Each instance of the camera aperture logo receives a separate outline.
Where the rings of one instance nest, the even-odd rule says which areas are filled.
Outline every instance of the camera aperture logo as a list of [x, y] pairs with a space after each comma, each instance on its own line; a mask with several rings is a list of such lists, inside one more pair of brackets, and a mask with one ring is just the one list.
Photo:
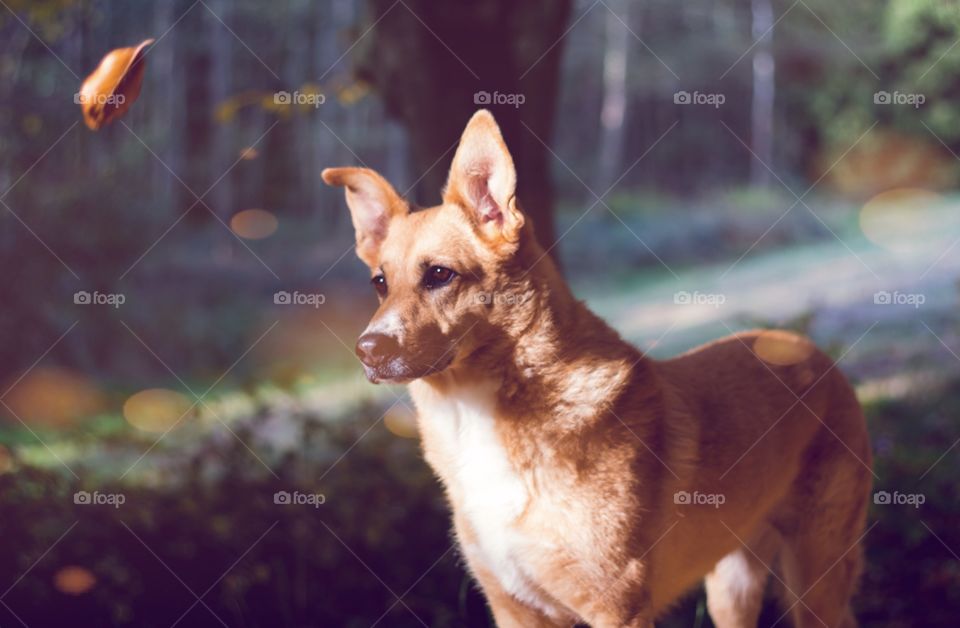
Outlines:
[[890, 492], [886, 491], [878, 491], [874, 493], [874, 504], [879, 505], [906, 505], [918, 508], [925, 503], [926, 499], [924, 494], [920, 493], [913, 494], [901, 493], [897, 491]]
[[875, 92], [873, 100], [874, 104], [879, 105], [906, 105], [911, 106], [917, 109], [926, 102], [926, 98], [924, 94], [920, 93], [909, 93], [897, 91], [889, 92], [881, 90], [882, 91]]
[[678, 505], [712, 506], [717, 509], [725, 503], [725, 495], [718, 493], [702, 493], [698, 491], [689, 492], [687, 491], [679, 491], [674, 494], [674, 503]]
[[80, 105], [91, 104], [103, 106], [120, 106], [124, 104], [126, 100], [126, 96], [121, 93], [112, 93], [108, 94], [98, 93], [87, 93], [79, 92], [74, 94], [74, 103]]
[[479, 105], [509, 105], [518, 108], [525, 103], [525, 95], [520, 93], [501, 93], [497, 91], [491, 92], [482, 90], [474, 93], [474, 104]]
[[303, 505], [310, 506], [317, 508], [325, 503], [326, 499], [324, 494], [316, 493], [303, 493], [299, 491], [278, 491], [273, 495], [274, 504], [281, 505]]
[[291, 292], [285, 291], [277, 291], [274, 295], [274, 304], [279, 305], [303, 305], [318, 308], [325, 303], [325, 295], [321, 293], [302, 293], [298, 291]]
[[87, 491], [76, 491], [73, 497], [74, 504], [81, 505], [111, 506], [117, 509], [125, 503], [126, 499], [125, 495], [121, 493], [102, 493], [98, 491], [89, 492]]
[[720, 93], [705, 93], [697, 91], [689, 92], [682, 90], [674, 93], [673, 100], [674, 104], [681, 105], [703, 105], [712, 106], [717, 109], [725, 103], [726, 98], [724, 94]]
[[495, 305], [500, 306], [510, 306], [521, 305], [527, 300], [525, 295], [508, 293], [494, 292], [483, 292], [476, 295], [476, 302], [482, 305], [491, 306]]
[[73, 300], [74, 304], [79, 305], [106, 305], [118, 308], [125, 303], [126, 298], [124, 294], [120, 293], [102, 293], [98, 291], [91, 292], [85, 291], [78, 291], [74, 293]]
[[292, 92], [282, 91], [274, 92], [273, 99], [274, 104], [279, 105], [311, 106], [316, 108], [325, 103], [325, 95], [321, 93], [304, 92], [296, 91]]
[[674, 303], [678, 305], [706, 305], [718, 308], [726, 302], [726, 295], [718, 293], [707, 293], [696, 291], [692, 292], [686, 291], [679, 291], [674, 294]]
[[925, 303], [926, 299], [925, 295], [920, 293], [902, 293], [898, 291], [891, 292], [887, 291], [880, 291], [874, 294], [874, 304], [879, 305], [905, 305], [912, 306], [917, 310]]

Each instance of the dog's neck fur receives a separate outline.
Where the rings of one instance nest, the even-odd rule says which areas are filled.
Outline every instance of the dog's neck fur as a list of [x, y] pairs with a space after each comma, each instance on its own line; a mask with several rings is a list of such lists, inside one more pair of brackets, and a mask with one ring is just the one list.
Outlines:
[[554, 417], [576, 422], [596, 417], [601, 409], [615, 402], [619, 392], [627, 382], [646, 369], [646, 361], [637, 349], [622, 340], [616, 332], [574, 297], [553, 261], [536, 240], [529, 225], [524, 230], [515, 253], [508, 262], [507, 275], [514, 278], [510, 285], [501, 287], [502, 293], [512, 298], [511, 304], [496, 304], [496, 318], [477, 334], [483, 340], [443, 372], [422, 380], [438, 395], [455, 396], [458, 388], [480, 381], [495, 381], [498, 385], [501, 407], [524, 408], [529, 416], [503, 417], [514, 419], [535, 419], [540, 425], [545, 418]]

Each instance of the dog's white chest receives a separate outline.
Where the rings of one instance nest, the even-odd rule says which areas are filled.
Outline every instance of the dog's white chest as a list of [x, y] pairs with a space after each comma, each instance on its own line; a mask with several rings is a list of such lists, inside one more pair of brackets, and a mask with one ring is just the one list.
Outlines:
[[521, 566], [522, 551], [529, 541], [514, 525], [527, 506], [530, 496], [523, 478], [514, 468], [496, 431], [494, 416], [496, 388], [491, 385], [468, 389], [432, 405], [424, 417], [441, 450], [445, 463], [441, 473], [457, 505], [457, 515], [464, 518], [470, 526], [474, 539], [460, 539], [465, 543], [473, 542], [473, 546], [464, 549], [482, 560], [485, 567], [496, 575], [504, 588], [520, 598], [533, 602], [534, 593]]

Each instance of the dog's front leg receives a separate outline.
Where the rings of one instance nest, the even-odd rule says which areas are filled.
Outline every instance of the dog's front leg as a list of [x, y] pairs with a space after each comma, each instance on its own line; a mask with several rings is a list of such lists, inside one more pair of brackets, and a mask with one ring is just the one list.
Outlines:
[[638, 614], [634, 613], [615, 612], [602, 613], [589, 618], [588, 622], [591, 628], [654, 628], [654, 621], [644, 612]]
[[640, 560], [631, 560], [618, 569], [611, 567], [610, 572], [620, 572], [614, 582], [595, 582], [585, 587], [583, 599], [572, 608], [593, 628], [653, 628], [654, 624], [650, 602], [649, 590], [645, 575], [645, 565]]
[[552, 617], [541, 610], [523, 602], [504, 589], [499, 580], [485, 564], [473, 542], [474, 536], [467, 523], [459, 517], [455, 517], [455, 528], [461, 550], [475, 579], [479, 583], [493, 615], [498, 628], [571, 628], [576, 622], [573, 617], [566, 618]]
[[508, 593], [492, 578], [480, 575], [481, 572], [475, 572], [494, 616], [495, 621], [498, 628], [570, 628], [576, 623], [572, 620], [562, 620], [550, 617], [541, 611], [520, 601]]
[[477, 562], [476, 558], [470, 559], [470, 551], [464, 550], [466, 556], [472, 572], [479, 583], [490, 607], [498, 628], [569, 628], [575, 624], [573, 619], [565, 620], [551, 617], [540, 610], [519, 600], [504, 589], [494, 575]]
[[603, 613], [590, 618], [588, 622], [591, 628], [654, 628], [654, 621], [645, 613], [638, 615], [629, 615], [617, 613]]

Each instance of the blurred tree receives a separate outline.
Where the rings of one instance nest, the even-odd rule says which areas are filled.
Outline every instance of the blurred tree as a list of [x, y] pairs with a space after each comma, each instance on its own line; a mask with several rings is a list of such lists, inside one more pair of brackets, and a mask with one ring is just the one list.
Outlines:
[[[550, 175], [552, 158], [545, 144], [551, 141], [556, 109], [562, 42], [572, 0], [540, 0], [518, 3], [507, 0], [459, 0], [439, 3], [426, 0], [412, 0], [400, 4], [387, 0], [369, 0], [368, 5], [376, 29], [360, 43], [366, 44], [357, 61], [357, 76], [373, 84], [381, 95], [389, 114], [405, 124], [411, 139], [417, 202], [433, 205], [446, 177], [445, 165], [452, 156], [452, 149], [470, 115], [481, 106], [490, 108], [498, 120], [513, 155], [518, 172], [518, 196], [526, 214], [532, 218], [539, 240], [547, 247], [555, 241], [553, 214], [554, 195]], [[518, 96], [509, 103], [498, 103], [495, 96]], [[481, 93], [491, 94], [492, 102], [486, 100]], [[389, 19], [380, 19], [389, 11]]]
[[602, 194], [616, 180], [622, 157], [624, 138], [624, 122], [627, 103], [627, 59], [630, 43], [628, 26], [620, 20], [628, 19], [627, 12], [629, 6], [626, 0], [611, 0], [610, 9], [606, 12], [605, 37], [605, 49], [603, 59], [603, 79], [601, 120], [601, 133], [595, 181], [596, 191]]
[[751, 161], [751, 183], [758, 186], [768, 186], [771, 182], [771, 176], [768, 168], [772, 166], [774, 145], [773, 137], [775, 89], [775, 64], [772, 47], [774, 20], [771, 0], [752, 0], [751, 6], [752, 20], [752, 36], [757, 43], [752, 60], [753, 89], [751, 109], [751, 135], [752, 149], [758, 158]]

